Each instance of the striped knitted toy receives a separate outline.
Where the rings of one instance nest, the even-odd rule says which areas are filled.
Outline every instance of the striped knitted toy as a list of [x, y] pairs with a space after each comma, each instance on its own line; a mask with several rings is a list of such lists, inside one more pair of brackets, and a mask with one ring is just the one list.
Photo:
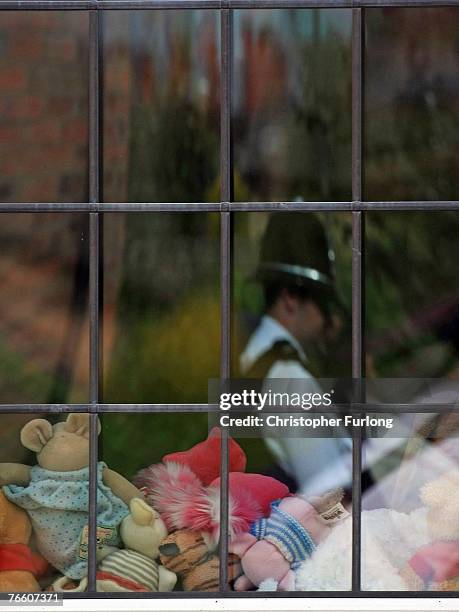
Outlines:
[[300, 496], [291, 496], [275, 502], [271, 506], [271, 515], [266, 519], [260, 519], [253, 524], [249, 533], [244, 533], [230, 542], [229, 551], [240, 557], [243, 574], [235, 581], [234, 588], [238, 591], [249, 590], [269, 579], [277, 581], [279, 591], [290, 591], [295, 589], [295, 576], [294, 571], [298, 565], [312, 554], [318, 544], [330, 533], [332, 521], [328, 519], [328, 513], [333, 510], [332, 515], [343, 510], [340, 501], [343, 493], [337, 491], [337, 495], [328, 496], [326, 506], [322, 504], [319, 511], [310, 503]]
[[146, 592], [151, 591], [156, 593], [159, 589], [159, 574], [158, 563], [154, 560], [134, 551], [124, 549], [113, 553], [101, 561], [97, 574], [97, 586], [99, 591], [110, 592], [119, 591]]
[[316, 547], [308, 531], [291, 515], [279, 508], [280, 500], [271, 504], [271, 514], [268, 519], [262, 518], [252, 524], [250, 532], [258, 540], [265, 540], [273, 544], [283, 555], [290, 564], [291, 568], [294, 570], [307, 558], [311, 556]]

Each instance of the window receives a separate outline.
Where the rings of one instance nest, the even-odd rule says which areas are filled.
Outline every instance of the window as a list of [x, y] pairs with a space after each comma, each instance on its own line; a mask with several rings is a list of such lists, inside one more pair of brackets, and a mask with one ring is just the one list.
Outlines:
[[[57, 435], [71, 442], [81, 473], [77, 488], [62, 477], [69, 453], [52, 455], [40, 467], [57, 473], [54, 490], [81, 509], [68, 559], [56, 545], [65, 516], [31, 516], [42, 554], [50, 561], [39, 581], [1, 587], [7, 592], [53, 587], [63, 593], [134, 593], [147, 597], [182, 597], [210, 592], [225, 596], [266, 597], [266, 591], [231, 589], [239, 563], [228, 539], [234, 524], [232, 493], [260, 488], [266, 508], [287, 489], [314, 492], [314, 469], [329, 465], [326, 448], [345, 449], [338, 471], [347, 496], [339, 509], [341, 540], [325, 539], [319, 568], [309, 558], [285, 589], [290, 596], [361, 596], [421, 591], [428, 596], [457, 589], [457, 575], [424, 580], [407, 561], [425, 563], [426, 555], [452, 555], [419, 533], [419, 541], [400, 538], [421, 503], [429, 504], [429, 482], [435, 495], [459, 485], [454, 474], [457, 461], [458, 294], [457, 289], [457, 121], [459, 8], [386, 0], [374, 8], [364, 1], [288, 0], [234, 2], [175, 0], [170, 8], [162, 1], [69, 0], [54, 10], [42, 0], [2, 0], [0, 13], [0, 267], [3, 283], [0, 301], [0, 461], [31, 465], [46, 443]], [[155, 475], [138, 471], [204, 441], [220, 408], [208, 400], [209, 379], [266, 378], [273, 362], [261, 374], [248, 376], [256, 360], [243, 352], [263, 309], [280, 295], [299, 299], [304, 288], [296, 283], [281, 287], [268, 275], [262, 288], [259, 275], [274, 270], [277, 235], [294, 252], [294, 235], [300, 235], [300, 254], [308, 250], [316, 265], [305, 267], [308, 280], [334, 284], [333, 300], [317, 296], [306, 316], [327, 322], [327, 334], [307, 338], [310, 381], [353, 380], [353, 391], [339, 408], [363, 420], [374, 415], [397, 420], [393, 433], [374, 437], [358, 426], [309, 439], [316, 463], [305, 457], [300, 435], [287, 449], [274, 438], [229, 436], [225, 427], [210, 433], [211, 459], [206, 467], [205, 499], [214, 523], [170, 542], [162, 554], [163, 566], [148, 557], [137, 574], [124, 570], [117, 527], [126, 516], [131, 480], [148, 489]], [[0, 511], [10, 503], [24, 529], [22, 546], [28, 546], [29, 499], [20, 487], [33, 473], [17, 467], [0, 497]], [[170, 570], [182, 571], [181, 560], [167, 557], [197, 549], [196, 565], [206, 557], [210, 574], [175, 578]], [[391, 557], [375, 554], [384, 543], [381, 533], [398, 540]], [[333, 577], [325, 576], [339, 546], [343, 564]], [[137, 508], [140, 525], [157, 520], [151, 509]], [[32, 475], [45, 509], [50, 507], [37, 470]], [[388, 580], [380, 580], [373, 570], [394, 563]], [[272, 484], [272, 499], [255, 477], [259, 473]], [[430, 525], [445, 519], [437, 506], [429, 515]], [[315, 406], [310, 415], [335, 415]], [[295, 362], [303, 359], [301, 348], [294, 344]], [[179, 533], [170, 511], [168, 529]]]

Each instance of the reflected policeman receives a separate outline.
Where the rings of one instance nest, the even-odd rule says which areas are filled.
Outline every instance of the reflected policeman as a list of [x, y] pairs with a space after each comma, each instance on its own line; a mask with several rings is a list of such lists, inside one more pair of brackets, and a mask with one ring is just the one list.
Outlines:
[[[257, 277], [262, 286], [264, 297], [264, 313], [258, 326], [249, 339], [240, 357], [240, 369], [243, 377], [261, 379], [289, 379], [285, 383], [291, 389], [297, 379], [309, 379], [313, 387], [320, 393], [320, 387], [316, 379], [321, 374], [308, 355], [314, 347], [325, 345], [339, 333], [342, 323], [342, 308], [336, 291], [334, 269], [334, 253], [322, 224], [317, 215], [310, 213], [281, 213], [271, 215], [261, 243]], [[330, 438], [280, 437], [275, 439], [266, 437], [266, 442], [286, 476], [293, 478], [299, 491], [310, 494], [319, 494], [334, 486], [335, 478], [330, 476], [329, 466], [335, 465], [336, 481], [350, 480], [351, 444], [347, 437]]]

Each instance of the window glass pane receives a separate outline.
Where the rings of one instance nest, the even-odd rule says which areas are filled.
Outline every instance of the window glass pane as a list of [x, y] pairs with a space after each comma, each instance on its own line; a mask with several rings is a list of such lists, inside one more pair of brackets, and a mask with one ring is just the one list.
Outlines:
[[219, 39], [219, 24], [218, 13], [214, 11], [109, 11], [104, 16], [104, 201], [157, 202], [194, 202], [219, 200]]
[[0, 202], [75, 202], [88, 201], [88, 13], [81, 11], [6, 11], [0, 13]]
[[[104, 414], [102, 456], [108, 466], [143, 488], [147, 506], [137, 502], [131, 508], [131, 514], [121, 528], [125, 549], [108, 556], [100, 563], [98, 586], [98, 591], [217, 591], [219, 586], [218, 533], [219, 478], [220, 472], [220, 438], [215, 435], [208, 440], [207, 414], [184, 414], [180, 413], [158, 414], [119, 414]], [[148, 525], [142, 524], [142, 519], [150, 513], [157, 517]]]
[[[87, 556], [89, 485], [89, 414], [49, 415], [34, 415], [0, 414], [0, 482], [3, 486], [0, 490], [0, 545], [2, 556], [2, 570], [0, 580], [0, 592], [40, 592], [48, 589], [57, 592], [85, 591], [87, 584]], [[105, 525], [116, 529], [118, 517], [114, 514], [117, 501], [113, 499], [112, 512], [105, 515]], [[110, 493], [103, 493], [105, 503], [109, 504]], [[69, 447], [73, 451], [69, 458]]]
[[218, 376], [219, 368], [220, 309], [219, 286], [219, 215], [195, 213], [131, 213], [105, 215], [104, 262], [104, 401], [112, 403], [170, 403], [207, 402], [207, 378]]
[[[312, 375], [317, 378], [350, 377], [351, 325], [350, 311], [351, 297], [351, 216], [347, 213], [320, 214], [295, 212], [276, 213], [236, 213], [235, 218], [234, 274], [234, 375], [255, 378], [275, 377], [292, 378]], [[261, 367], [277, 341], [285, 341], [293, 350], [300, 369], [275, 372], [275, 359], [268, 369]]]
[[369, 9], [366, 14], [365, 100], [366, 116], [365, 130], [366, 138], [366, 162], [365, 166], [366, 198], [372, 200], [445, 200], [457, 198], [458, 184], [458, 168], [459, 82], [457, 32], [459, 20], [457, 11], [452, 8], [395, 8]]
[[239, 10], [234, 12], [234, 86], [233, 99], [235, 182], [235, 196], [238, 201], [301, 200], [346, 200], [350, 198], [351, 142], [351, 12], [347, 10], [286, 10]]
[[[236, 213], [234, 249], [234, 347], [233, 378], [264, 379], [263, 391], [270, 389], [282, 393], [304, 392], [304, 384], [312, 385], [307, 391], [324, 392], [324, 382], [337, 386], [338, 380], [350, 376], [351, 353], [349, 308], [351, 299], [351, 219], [349, 213], [280, 213]], [[247, 472], [275, 479], [261, 488], [266, 491], [276, 490], [276, 483], [282, 483], [289, 491], [306, 498], [281, 505], [287, 513], [297, 517], [311, 536], [319, 556], [306, 554], [295, 567], [295, 578], [281, 576], [275, 561], [256, 568], [246, 559], [246, 577], [235, 584], [237, 590], [249, 590], [266, 578], [275, 577], [280, 590], [299, 590], [310, 591], [347, 590], [351, 588], [351, 522], [346, 513], [350, 511], [352, 496], [352, 447], [351, 434], [345, 431], [329, 433], [317, 438], [311, 436], [312, 426], [271, 426], [267, 422], [259, 428], [259, 437], [237, 439], [247, 456]], [[316, 521], [323, 527], [322, 518], [306, 504], [341, 487], [344, 491], [341, 533], [343, 560], [335, 574], [321, 565], [321, 555], [328, 559], [333, 553], [328, 541], [329, 525], [316, 530]], [[314, 416], [299, 409], [289, 408], [286, 417]], [[264, 516], [273, 518], [276, 512], [267, 505]], [[247, 490], [256, 490], [256, 484], [250, 484]], [[234, 552], [240, 550], [236, 541]]]
[[[170, 414], [108, 414], [103, 416], [103, 433], [102, 456], [109, 466], [142, 488], [148, 503], [159, 511], [169, 530], [166, 544], [175, 543], [181, 550], [180, 557], [175, 550], [172, 560], [164, 547], [159, 560], [178, 575], [175, 587], [162, 583], [158, 590], [212, 591], [218, 589], [218, 563], [214, 556], [219, 522], [218, 507], [213, 505], [218, 497], [219, 480], [220, 440], [214, 428], [207, 438], [207, 414]], [[271, 473], [258, 443], [253, 439], [231, 439], [230, 444], [230, 507], [233, 511], [229, 519], [230, 535], [230, 551], [234, 546], [240, 554], [230, 553], [229, 573], [231, 581], [243, 575], [238, 556], [243, 558], [241, 538], [248, 538], [248, 527], [259, 518], [269, 515], [269, 502], [288, 496], [288, 490], [281, 471]], [[308, 493], [307, 500], [291, 496], [284, 511], [296, 516], [311, 537], [318, 548], [322, 549], [333, 532], [332, 523], [327, 517], [330, 509], [341, 512], [341, 530], [349, 530], [351, 519], [347, 513], [350, 509], [350, 471], [340, 483], [346, 490], [342, 505], [336, 502], [341, 494], [319, 498], [319, 488], [314, 496]], [[333, 579], [312, 569], [313, 559], [308, 554], [295, 570], [300, 581], [297, 590], [345, 590], [350, 588], [350, 569]], [[141, 528], [132, 523], [120, 531], [126, 536], [125, 545], [129, 551], [133, 535]], [[208, 560], [204, 562], [192, 553], [190, 542], [199, 554], [204, 550], [201, 538], [203, 534], [207, 545]], [[278, 569], [274, 553], [271, 565], [265, 563], [266, 577], [273, 576]], [[195, 513], [185, 512], [185, 508], [196, 499], [201, 501]], [[150, 557], [155, 544], [150, 537], [148, 546], [139, 552]], [[98, 589], [110, 591], [119, 590], [114, 584], [100, 583]], [[322, 440], [297, 440], [300, 445], [314, 442], [322, 444]], [[186, 476], [187, 487], [177, 486], [176, 482]], [[238, 590], [245, 584], [242, 578], [236, 585]], [[246, 554], [245, 559], [247, 573], [251, 574]], [[188, 563], [186, 568], [182, 556], [185, 552]], [[127, 457], [124, 449], [133, 448]], [[171, 490], [171, 484], [177, 487]]]
[[[263, 434], [256, 438], [238, 438], [237, 442], [243, 450], [247, 461], [245, 474], [230, 473], [230, 495], [237, 499], [241, 492], [239, 487], [244, 487], [245, 495], [255, 501], [256, 512], [250, 527], [251, 536], [244, 532], [234, 535], [230, 542], [230, 552], [239, 554], [241, 561], [241, 575], [232, 588], [243, 593], [254, 589], [286, 591], [345, 591], [351, 589], [352, 511], [352, 444], [349, 437], [341, 437], [336, 428], [333, 433], [334, 438], [311, 436], [312, 428], [304, 427], [304, 433], [281, 427], [273, 434], [267, 433], [268, 427], [263, 427]], [[282, 533], [275, 537], [270, 530], [275, 523], [282, 526]], [[304, 413], [283, 415], [296, 418], [318, 416]], [[235, 517], [230, 515], [229, 526], [235, 528]], [[294, 527], [291, 522], [292, 516], [301, 527]], [[261, 535], [266, 517], [267, 521], [265, 536]], [[340, 553], [337, 557], [338, 541]], [[269, 427], [270, 433], [276, 428]], [[331, 418], [337, 415], [324, 415]], [[250, 546], [245, 550], [246, 542]]]
[[[457, 237], [459, 218], [456, 212], [393, 212], [389, 213], [371, 212], [366, 215], [366, 312], [367, 358], [368, 376], [426, 378], [457, 378], [458, 358], [458, 324], [459, 304], [458, 300]], [[413, 402], [417, 397], [414, 389]]]
[[362, 586], [364, 590], [407, 591], [457, 591], [456, 522], [454, 518], [454, 500], [459, 483], [458, 424], [457, 413], [440, 414], [411, 414], [397, 415], [398, 425], [395, 434], [376, 439], [367, 439], [364, 443], [364, 464], [362, 506]]
[[18, 214], [2, 213], [0, 228], [0, 275], [2, 279], [0, 298], [0, 403], [78, 403], [87, 401], [88, 393], [88, 220], [87, 214], [23, 213]]

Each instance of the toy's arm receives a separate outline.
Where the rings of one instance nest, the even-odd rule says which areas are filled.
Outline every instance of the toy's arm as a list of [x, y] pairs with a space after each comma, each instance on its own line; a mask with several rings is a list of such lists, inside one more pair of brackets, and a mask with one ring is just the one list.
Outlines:
[[30, 466], [14, 463], [0, 463], [0, 486], [8, 485], [12, 484], [26, 486], [30, 483]]
[[241, 534], [232, 538], [229, 544], [229, 552], [235, 554], [240, 558], [244, 557], [243, 556], [251, 546], [257, 542], [257, 538], [249, 533], [245, 532]]
[[113, 492], [117, 496], [129, 506], [130, 502], [133, 498], [143, 498], [143, 496], [139, 489], [136, 487], [125, 478], [116, 472], [108, 468], [104, 468], [103, 475], [103, 481]]

